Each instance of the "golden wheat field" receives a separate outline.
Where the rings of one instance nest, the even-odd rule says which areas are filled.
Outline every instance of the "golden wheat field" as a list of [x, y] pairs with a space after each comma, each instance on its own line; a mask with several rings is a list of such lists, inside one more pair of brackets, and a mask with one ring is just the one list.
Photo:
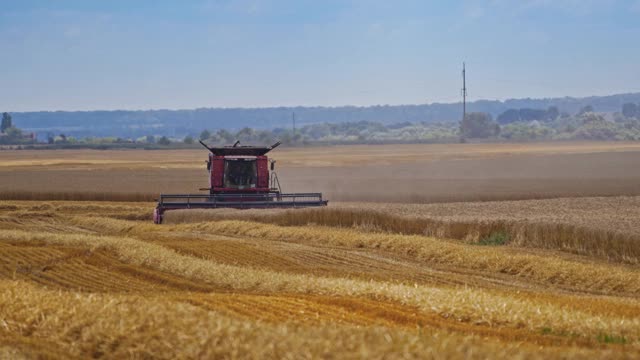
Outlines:
[[[632, 359], [640, 357], [640, 195], [634, 191], [640, 171], [631, 167], [640, 155], [640, 147], [628, 144], [575, 144], [488, 145], [416, 146], [403, 145], [395, 158], [388, 147], [355, 147], [341, 162], [339, 153], [349, 149], [283, 150], [281, 168], [302, 183], [309, 174], [304, 161], [315, 159], [310, 169], [326, 174], [307, 190], [328, 191], [321, 186], [344, 180], [348, 187], [358, 183], [347, 175], [382, 172], [381, 178], [388, 179], [396, 169], [415, 169], [398, 178], [429, 176], [427, 170], [437, 171], [434, 177], [456, 179], [471, 184], [490, 180], [495, 192], [487, 194], [457, 193], [458, 185], [442, 188], [442, 199], [495, 200], [433, 203], [426, 197], [387, 203], [363, 190], [354, 197], [359, 202], [331, 201], [328, 208], [285, 210], [196, 210], [167, 212], [164, 225], [154, 225], [150, 218], [154, 205], [144, 187], [190, 192], [201, 185], [194, 172], [181, 186], [181, 171], [201, 166], [202, 152], [51, 152], [44, 154], [31, 151], [0, 152], [0, 194], [5, 197], [0, 203], [0, 358], [460, 358], [580, 358]], [[514, 186], [546, 179], [559, 186], [542, 193], [515, 192]], [[510, 168], [501, 173], [461, 177], [460, 168], [499, 167], [500, 162]], [[582, 178], [579, 195], [560, 186], [571, 171]], [[424, 189], [417, 182], [397, 192], [408, 198]], [[371, 170], [361, 163], [380, 158], [387, 162]], [[127, 171], [132, 186], [118, 189]], [[167, 176], [154, 185], [155, 168]], [[606, 174], [591, 168], [596, 163], [608, 167]]]

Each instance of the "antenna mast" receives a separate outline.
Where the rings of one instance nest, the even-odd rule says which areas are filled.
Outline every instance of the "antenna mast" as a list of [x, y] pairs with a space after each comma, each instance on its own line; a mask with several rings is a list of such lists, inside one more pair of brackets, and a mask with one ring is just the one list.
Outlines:
[[463, 62], [462, 76], [463, 82], [462, 94], [463, 98], [463, 121], [466, 117], [466, 99], [467, 95], [466, 82], [466, 77], [465, 62]]
[[295, 137], [296, 129], [296, 125], [295, 123], [296, 119], [295, 112], [292, 112], [292, 116], [293, 130], [293, 134]]

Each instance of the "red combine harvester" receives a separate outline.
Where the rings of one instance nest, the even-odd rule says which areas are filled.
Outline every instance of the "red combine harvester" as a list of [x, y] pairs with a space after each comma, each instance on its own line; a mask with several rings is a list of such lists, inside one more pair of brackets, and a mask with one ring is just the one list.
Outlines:
[[209, 195], [195, 194], [162, 194], [154, 211], [154, 223], [161, 224], [163, 219], [164, 212], [170, 210], [191, 209], [234, 208], [242, 209], [255, 208], [292, 208], [316, 206], [326, 206], [328, 201], [322, 199], [322, 193], [294, 193], [286, 194], [282, 193], [277, 175], [274, 171], [275, 161], [269, 160], [266, 154], [278, 146], [280, 142], [268, 147], [240, 146], [238, 140], [233, 146], [211, 147], [200, 141], [202, 145], [210, 151], [207, 163], [207, 170], [209, 174], [209, 188], [199, 189], [209, 191]]

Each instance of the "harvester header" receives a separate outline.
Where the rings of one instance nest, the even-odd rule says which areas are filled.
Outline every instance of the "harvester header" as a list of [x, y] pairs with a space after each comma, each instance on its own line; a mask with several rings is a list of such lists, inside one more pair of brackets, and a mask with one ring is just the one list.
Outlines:
[[242, 146], [238, 146], [240, 141], [236, 141], [233, 146], [215, 147], [210, 147], [203, 142], [199, 141], [202, 145], [210, 151], [213, 155], [218, 156], [261, 156], [265, 155], [270, 151], [274, 149], [279, 146], [282, 142], [277, 142], [269, 147]]
[[164, 213], [169, 210], [188, 209], [233, 208], [245, 209], [250, 208], [294, 208], [316, 206], [326, 206], [329, 202], [323, 199], [321, 193], [282, 193], [279, 181], [275, 169], [275, 161], [267, 158], [266, 154], [280, 145], [280, 141], [268, 147], [246, 146], [240, 146], [237, 140], [232, 146], [216, 147], [211, 147], [201, 141], [199, 142], [210, 151], [207, 162], [207, 171], [209, 175], [209, 187], [200, 189], [208, 192], [208, 194], [161, 194], [154, 213], [154, 222], [158, 224], [162, 223]]

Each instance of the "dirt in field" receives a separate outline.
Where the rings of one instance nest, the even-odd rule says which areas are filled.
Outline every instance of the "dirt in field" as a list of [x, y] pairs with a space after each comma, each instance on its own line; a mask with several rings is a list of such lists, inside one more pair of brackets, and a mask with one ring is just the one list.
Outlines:
[[[301, 149], [276, 149], [271, 155], [278, 160], [277, 170], [284, 192], [322, 192], [326, 198], [336, 201], [365, 201], [417, 203], [464, 201], [509, 200], [563, 197], [628, 195], [640, 195], [640, 148], [637, 144], [615, 143], [559, 143], [551, 144], [510, 145], [506, 144], [478, 145], [457, 144], [447, 145], [353, 146]], [[0, 152], [0, 193], [32, 192], [39, 193], [136, 193], [150, 199], [160, 193], [199, 193], [199, 189], [209, 187], [205, 165], [206, 151], [138, 151], [68, 151], [50, 152], [24, 151]]]

